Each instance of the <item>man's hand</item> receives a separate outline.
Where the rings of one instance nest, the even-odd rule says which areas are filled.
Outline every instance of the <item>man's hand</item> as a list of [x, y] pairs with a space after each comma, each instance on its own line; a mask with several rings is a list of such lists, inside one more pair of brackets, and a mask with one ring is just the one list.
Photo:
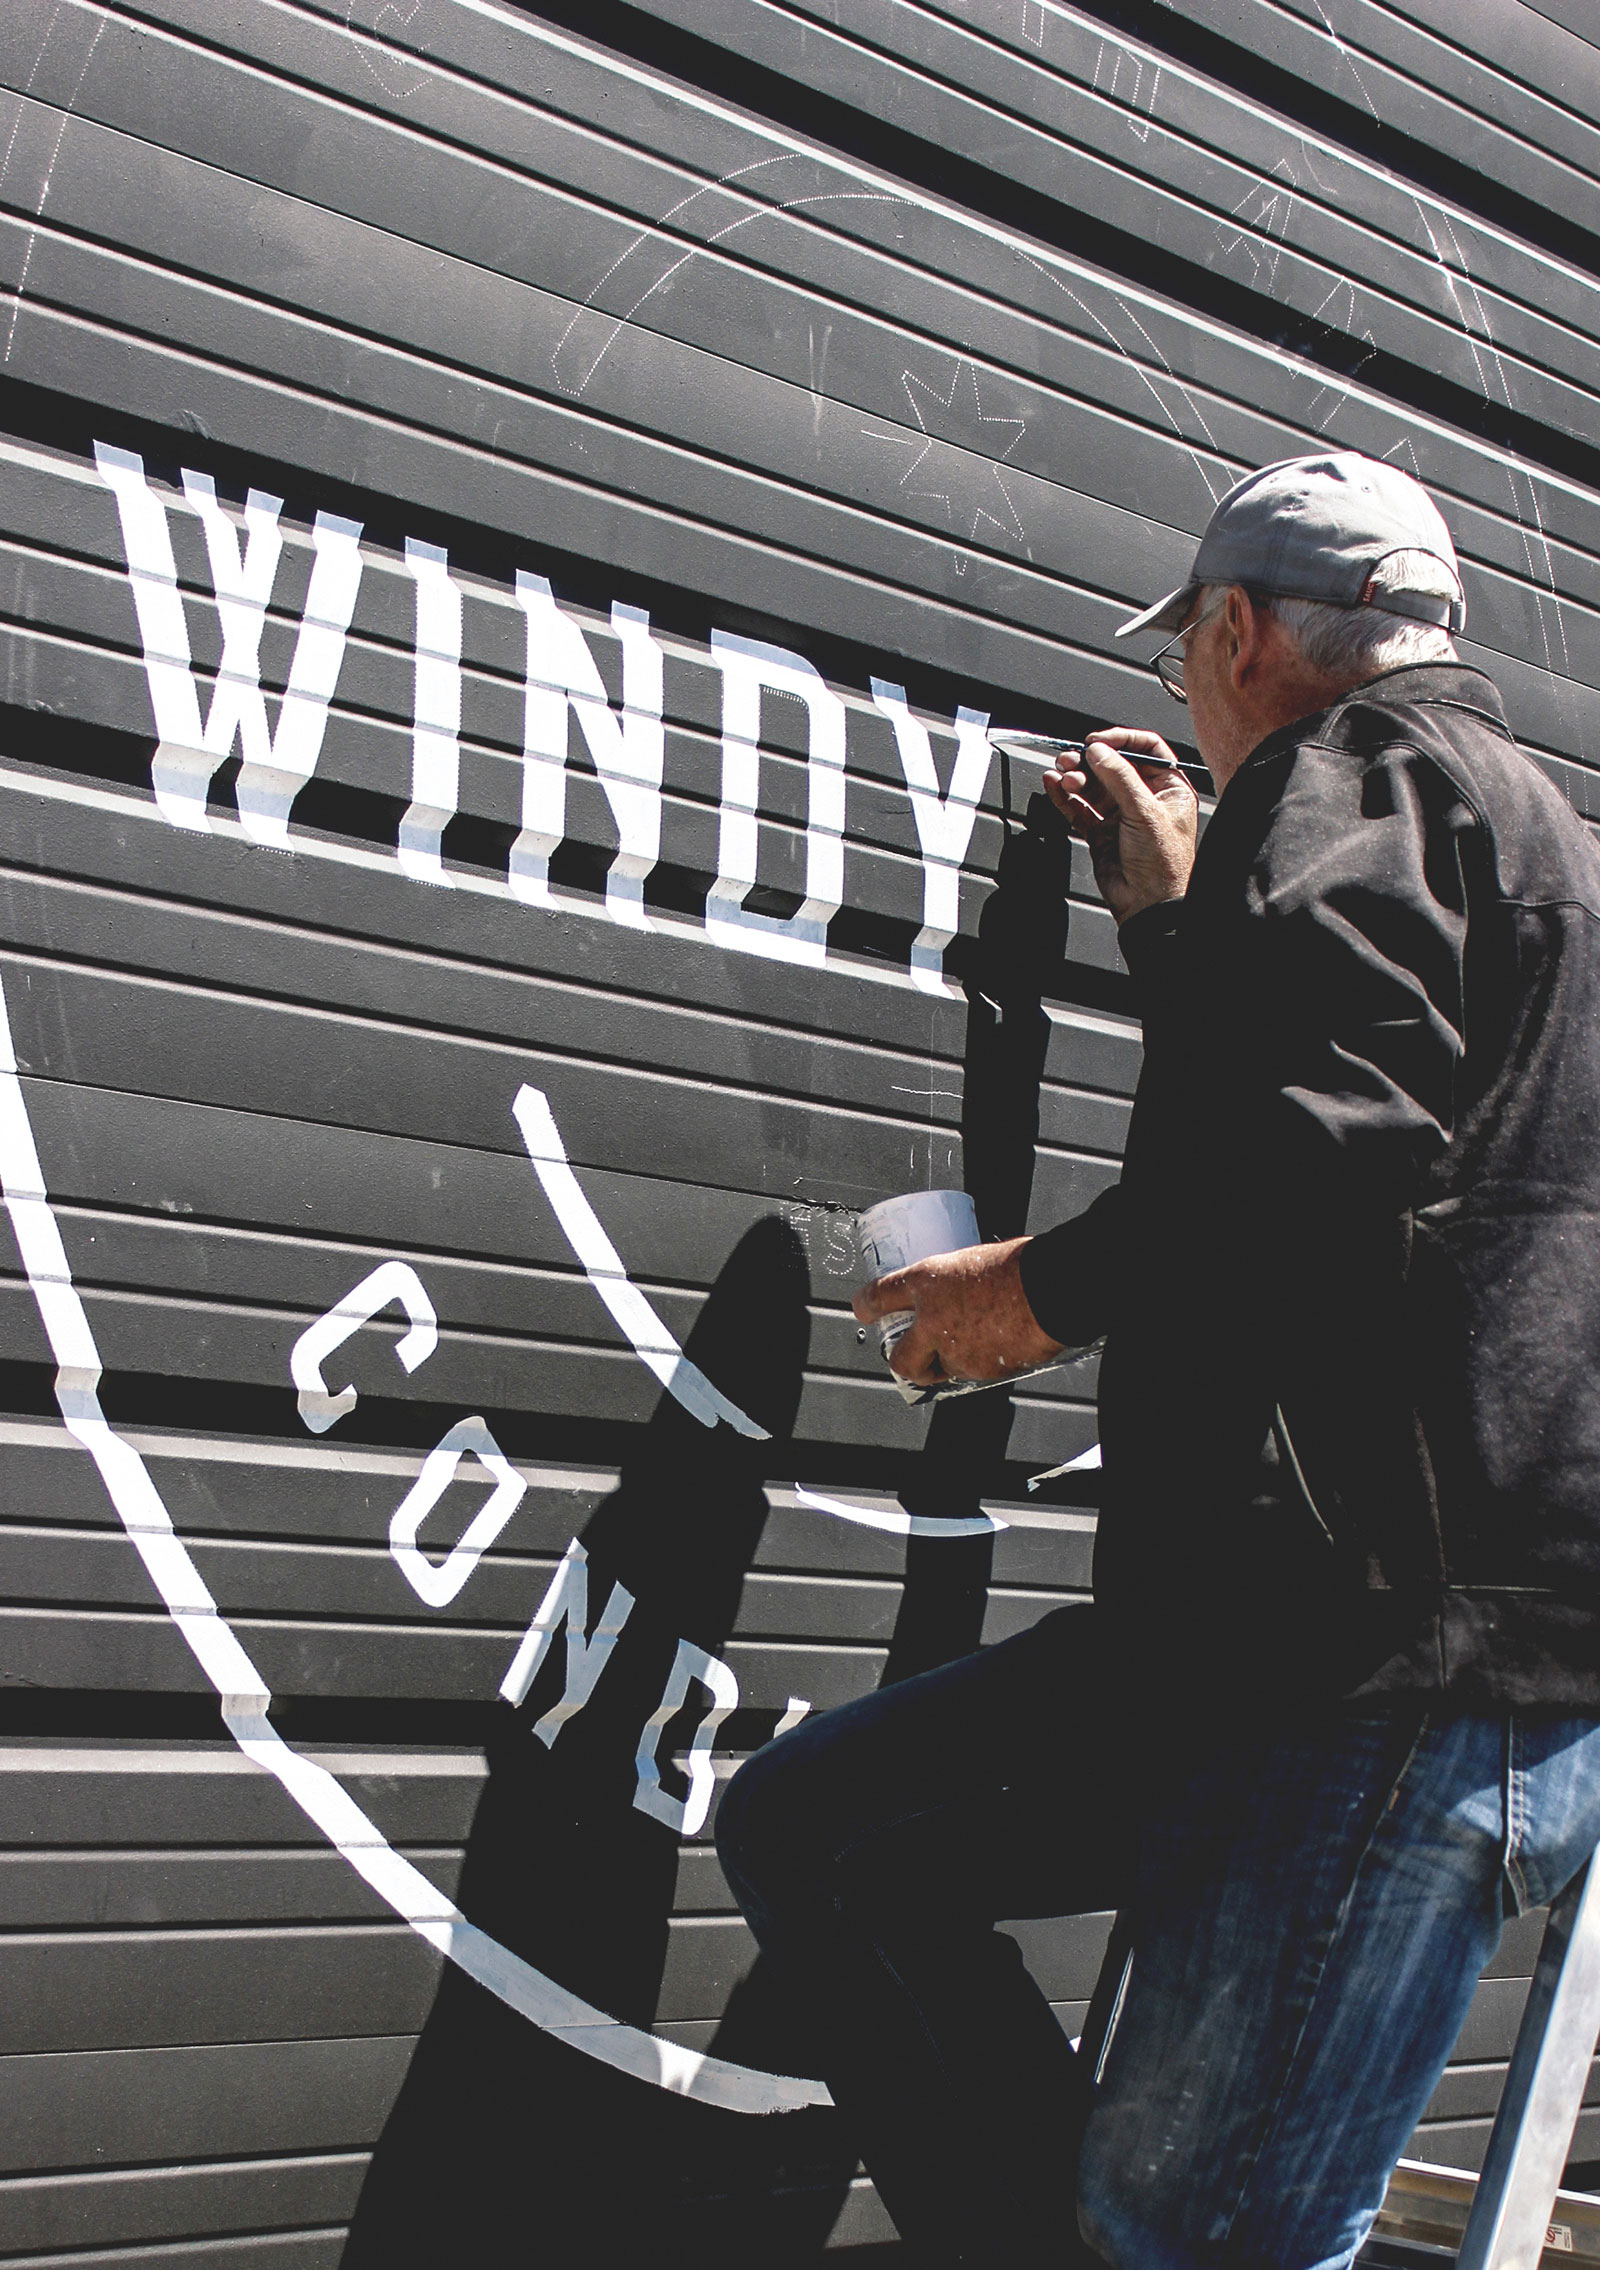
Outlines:
[[1000, 1380], [1051, 1360], [1062, 1347], [1041, 1330], [1023, 1293], [1018, 1258], [1027, 1238], [969, 1247], [888, 1273], [857, 1290], [853, 1303], [856, 1318], [867, 1326], [894, 1312], [913, 1311], [915, 1320], [892, 1350], [891, 1367], [896, 1374], [921, 1386], [932, 1386], [945, 1379]]
[[1194, 788], [1181, 770], [1140, 771], [1136, 765], [1140, 752], [1170, 757], [1171, 752], [1159, 735], [1134, 729], [1108, 728], [1089, 736], [1082, 765], [1045, 773], [1043, 783], [1047, 795], [1088, 845], [1098, 886], [1119, 926], [1134, 912], [1184, 896], [1196, 853], [1198, 802]]

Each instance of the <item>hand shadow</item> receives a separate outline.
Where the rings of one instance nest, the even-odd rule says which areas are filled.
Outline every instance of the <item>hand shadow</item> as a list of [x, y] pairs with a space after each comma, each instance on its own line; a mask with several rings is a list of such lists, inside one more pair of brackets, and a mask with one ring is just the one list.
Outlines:
[[[809, 1337], [806, 1260], [794, 1230], [773, 1216], [748, 1231], [721, 1272], [686, 1343], [686, 1354], [771, 1437], [753, 1442], [723, 1423], [707, 1430], [667, 1394], [623, 1457], [619, 1484], [585, 1525], [590, 1631], [618, 1581], [637, 1602], [590, 1696], [547, 1748], [531, 1727], [562, 1696], [566, 1648], [556, 1639], [522, 1707], [505, 1715], [486, 1751], [487, 1778], [467, 1846], [457, 1903], [468, 1918], [565, 1987], [633, 2027], [651, 2027], [663, 1978], [681, 1842], [675, 1831], [634, 1805], [640, 1732], [660, 1704], [680, 1637], [723, 1657], [767, 1511], [763, 1482], [793, 1431]], [[715, 2170], [728, 2132], [774, 2124], [700, 2106], [617, 2072], [544, 2033], [449, 1964], [363, 2188], [344, 2261], [347, 2270], [471, 2261], [625, 2264], [659, 2251], [662, 2225], [701, 2169]], [[662, 1791], [682, 1799], [689, 1789], [670, 1764], [708, 1700], [697, 1687], [659, 1741]]]

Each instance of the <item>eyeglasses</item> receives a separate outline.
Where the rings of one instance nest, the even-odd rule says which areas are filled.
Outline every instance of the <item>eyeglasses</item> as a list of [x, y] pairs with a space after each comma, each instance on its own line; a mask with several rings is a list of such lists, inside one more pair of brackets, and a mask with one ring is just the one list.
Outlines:
[[1188, 699], [1183, 682], [1185, 643], [1190, 635], [1211, 621], [1226, 604], [1227, 593], [1223, 592], [1209, 607], [1177, 633], [1150, 658], [1150, 664], [1168, 695], [1177, 702], [1186, 705]]

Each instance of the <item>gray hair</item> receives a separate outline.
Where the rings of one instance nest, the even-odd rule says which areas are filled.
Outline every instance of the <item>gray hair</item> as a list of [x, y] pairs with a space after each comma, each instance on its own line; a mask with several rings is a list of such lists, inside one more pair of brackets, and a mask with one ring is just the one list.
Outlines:
[[[1264, 594], [1264, 603], [1312, 667], [1360, 679], [1408, 664], [1458, 658], [1449, 627], [1401, 616], [1370, 605], [1349, 607]], [[1459, 597], [1459, 588], [1444, 560], [1425, 550], [1403, 550], [1390, 555], [1375, 572], [1372, 581], [1375, 593], [1405, 591], [1451, 599]]]

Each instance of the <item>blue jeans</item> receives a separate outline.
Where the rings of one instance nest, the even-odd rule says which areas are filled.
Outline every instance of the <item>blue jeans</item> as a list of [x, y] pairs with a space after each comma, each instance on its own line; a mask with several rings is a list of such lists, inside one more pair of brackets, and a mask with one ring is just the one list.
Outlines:
[[[1024, 1635], [801, 1725], [750, 1760], [726, 1790], [717, 1829], [724, 1869], [759, 1942], [790, 1983], [797, 2022], [917, 2263], [1024, 2267], [1104, 2261], [1128, 2270], [1343, 2270], [1362, 2244], [1392, 2168], [1435, 2086], [1506, 1915], [1551, 1900], [1600, 1841], [1600, 1721], [1538, 1713], [1438, 1714], [1416, 1698], [1252, 1717], [1191, 1710], [1136, 1724], [1107, 1702], [1118, 1689], [1101, 1621], [1088, 1605], [1060, 1609]], [[1123, 1909], [1133, 1950], [1098, 2080], [1085, 2072], [998, 1919], [1090, 1913]]]

